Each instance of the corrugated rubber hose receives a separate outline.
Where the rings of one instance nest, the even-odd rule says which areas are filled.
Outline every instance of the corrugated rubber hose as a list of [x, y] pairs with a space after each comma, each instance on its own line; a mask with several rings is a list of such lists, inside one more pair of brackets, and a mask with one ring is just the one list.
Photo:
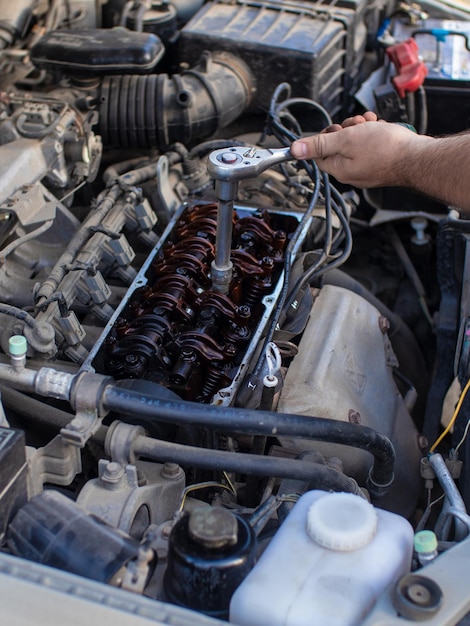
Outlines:
[[150, 75], [123, 75], [105, 77], [102, 83], [100, 95], [100, 133], [106, 146], [129, 148], [165, 148], [176, 142], [187, 144], [210, 136], [236, 119], [249, 106], [254, 88], [254, 80], [249, 69], [241, 59], [227, 52], [205, 52], [195, 67], [170, 77], [166, 74]]

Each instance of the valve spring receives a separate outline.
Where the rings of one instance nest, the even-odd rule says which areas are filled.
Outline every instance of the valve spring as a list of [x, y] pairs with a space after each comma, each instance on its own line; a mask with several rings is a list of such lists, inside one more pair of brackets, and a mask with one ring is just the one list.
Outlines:
[[217, 366], [209, 365], [206, 370], [206, 376], [203, 387], [201, 393], [201, 399], [206, 401], [210, 399], [214, 394], [216, 392], [226, 384], [226, 377], [224, 373], [223, 369]]
[[246, 286], [243, 302], [246, 306], [250, 307], [250, 309], [260, 304], [262, 298], [271, 291], [272, 287], [271, 277], [262, 277], [261, 279], [254, 277]]

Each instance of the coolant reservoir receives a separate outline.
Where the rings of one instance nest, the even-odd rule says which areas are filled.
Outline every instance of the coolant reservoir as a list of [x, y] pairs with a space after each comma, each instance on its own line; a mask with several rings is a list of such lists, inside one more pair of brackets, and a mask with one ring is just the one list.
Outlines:
[[410, 571], [413, 546], [413, 529], [406, 519], [393, 513], [375, 508], [365, 500], [353, 494], [311, 491], [301, 497], [253, 569], [233, 595], [230, 605], [230, 622], [243, 626], [353, 626], [361, 623], [382, 591], [391, 583]]

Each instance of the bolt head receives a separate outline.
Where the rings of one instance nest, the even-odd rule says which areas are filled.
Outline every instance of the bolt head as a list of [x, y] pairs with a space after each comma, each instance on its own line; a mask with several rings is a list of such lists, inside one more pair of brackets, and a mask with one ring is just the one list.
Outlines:
[[221, 156], [221, 161], [225, 164], [233, 164], [237, 162], [238, 158], [236, 154], [234, 153], [226, 152], [228, 153], [223, 153]]
[[125, 470], [123, 466], [119, 463], [115, 462], [109, 462], [105, 468], [101, 477], [104, 482], [113, 483], [117, 483], [124, 475]]
[[168, 479], [175, 479], [180, 477], [182, 473], [182, 469], [177, 463], [169, 462], [165, 462], [162, 468], [161, 473], [161, 477]]

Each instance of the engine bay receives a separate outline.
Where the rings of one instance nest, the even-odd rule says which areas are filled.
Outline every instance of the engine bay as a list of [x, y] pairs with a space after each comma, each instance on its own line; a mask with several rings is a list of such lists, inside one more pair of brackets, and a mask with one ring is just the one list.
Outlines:
[[[468, 567], [470, 418], [469, 377], [468, 215], [404, 188], [354, 189], [330, 178], [312, 161], [296, 161], [288, 151], [292, 141], [371, 108], [386, 121], [410, 125], [420, 134], [441, 135], [469, 130], [469, 6], [430, 0], [420, 5], [394, 2], [287, 0], [17, 0], [0, 0], [0, 576], [52, 581], [70, 597], [102, 595], [101, 603], [135, 613], [136, 624], [154, 612], [153, 623], [224, 624], [400, 624], [408, 620], [434, 624], [466, 624], [470, 601], [457, 572]], [[5, 594], [0, 614], [10, 624], [12, 603]], [[337, 522], [352, 544], [329, 536]]]

